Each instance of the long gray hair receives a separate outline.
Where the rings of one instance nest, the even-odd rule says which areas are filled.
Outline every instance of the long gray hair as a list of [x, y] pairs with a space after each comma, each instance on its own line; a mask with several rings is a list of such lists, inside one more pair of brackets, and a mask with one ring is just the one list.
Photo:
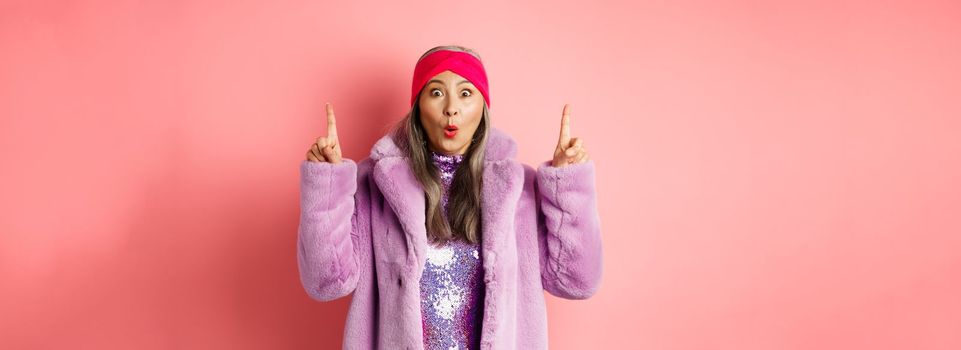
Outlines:
[[[437, 167], [432, 160], [426, 133], [420, 121], [419, 94], [407, 115], [393, 127], [390, 133], [394, 141], [410, 159], [411, 170], [423, 187], [426, 199], [426, 221], [428, 240], [435, 243], [444, 243], [453, 239], [462, 239], [475, 244], [481, 240], [481, 192], [483, 177], [484, 157], [490, 125], [489, 112], [485, 103], [482, 115], [482, 119], [462, 160], [452, 179], [448, 194], [448, 214], [445, 220], [441, 201], [443, 188]], [[427, 51], [419, 58], [418, 62], [432, 52], [440, 50], [451, 50], [467, 52], [480, 59], [479, 54], [465, 47], [453, 45], [434, 47]]]

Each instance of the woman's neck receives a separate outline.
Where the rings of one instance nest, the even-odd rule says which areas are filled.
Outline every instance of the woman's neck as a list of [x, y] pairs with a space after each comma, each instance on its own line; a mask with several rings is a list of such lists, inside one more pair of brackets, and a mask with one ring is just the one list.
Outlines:
[[464, 160], [464, 155], [460, 154], [447, 154], [431, 150], [430, 151], [432, 160], [441, 173], [442, 180], [444, 180], [445, 184], [449, 184], [449, 183], [460, 164]]

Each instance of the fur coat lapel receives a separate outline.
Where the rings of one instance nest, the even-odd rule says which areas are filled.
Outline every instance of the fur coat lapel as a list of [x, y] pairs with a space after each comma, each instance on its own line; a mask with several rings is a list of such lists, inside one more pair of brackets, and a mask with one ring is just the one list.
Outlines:
[[[491, 127], [485, 154], [482, 190], [482, 229], [481, 248], [486, 289], [482, 341], [487, 349], [491, 346], [491, 339], [504, 336], [494, 334], [503, 331], [504, 322], [498, 322], [498, 317], [504, 317], [511, 307], [507, 289], [514, 274], [511, 268], [516, 263], [517, 253], [514, 224], [516, 210], [524, 184], [524, 166], [515, 159], [517, 149], [515, 141], [503, 131]], [[373, 179], [400, 225], [403, 232], [373, 232], [374, 254], [377, 260], [388, 260], [403, 270], [396, 272], [400, 278], [410, 278], [412, 283], [419, 280], [426, 261], [427, 240], [424, 193], [409, 166], [409, 160], [388, 135], [381, 139], [374, 145], [370, 157], [374, 162], [372, 174]], [[407, 314], [419, 314], [419, 304], [416, 310], [408, 310]]]

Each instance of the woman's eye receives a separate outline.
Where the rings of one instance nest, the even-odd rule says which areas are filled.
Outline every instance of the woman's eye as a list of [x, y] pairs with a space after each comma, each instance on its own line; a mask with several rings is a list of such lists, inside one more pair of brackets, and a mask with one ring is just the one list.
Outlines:
[[438, 93], [440, 93], [440, 90], [438, 89], [435, 89], [431, 90], [431, 95], [434, 96], [442, 96], [439, 94], [435, 94], [435, 92]]
[[466, 97], [471, 95], [472, 94], [470, 90], [463, 90], [463, 94], [462, 95]]

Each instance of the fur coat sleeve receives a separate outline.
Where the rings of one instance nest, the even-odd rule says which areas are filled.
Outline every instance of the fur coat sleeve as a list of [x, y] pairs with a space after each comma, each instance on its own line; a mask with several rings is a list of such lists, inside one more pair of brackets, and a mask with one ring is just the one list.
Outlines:
[[304, 160], [301, 165], [301, 209], [298, 229], [297, 256], [301, 281], [308, 294], [317, 301], [330, 301], [350, 294], [356, 286], [360, 270], [370, 252], [364, 251], [362, 241], [369, 213], [362, 209], [369, 208], [367, 187], [357, 185], [366, 183], [367, 163], [357, 164], [354, 160], [344, 158], [341, 163], [313, 162]]
[[553, 167], [550, 161], [540, 163], [536, 174], [535, 196], [538, 215], [538, 241], [540, 248], [540, 266], [542, 283], [545, 289], [553, 295], [568, 299], [586, 299], [593, 295], [599, 287], [602, 273], [602, 249], [600, 233], [600, 225], [595, 187], [594, 162], [590, 160], [584, 163], [573, 164], [563, 167]]

